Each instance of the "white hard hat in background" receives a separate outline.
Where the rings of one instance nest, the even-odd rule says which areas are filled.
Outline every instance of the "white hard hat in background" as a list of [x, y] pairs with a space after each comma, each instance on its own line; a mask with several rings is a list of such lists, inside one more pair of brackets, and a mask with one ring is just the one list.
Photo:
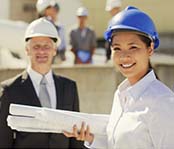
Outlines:
[[40, 18], [36, 20], [35, 20], [29, 24], [29, 25], [26, 30], [25, 35], [25, 41], [26, 41], [31, 38], [34, 37], [48, 37], [53, 38], [56, 42], [57, 40], [57, 45], [59, 46], [61, 42], [60, 37], [59, 39], [58, 33], [55, 27], [51, 22], [44, 18]]
[[113, 8], [117, 7], [121, 7], [121, 1], [123, 0], [106, 0], [106, 5], [105, 10], [107, 11], [111, 11]]
[[87, 8], [83, 7], [79, 7], [76, 12], [76, 15], [79, 16], [88, 16], [88, 12]]
[[38, 0], [36, 4], [36, 8], [38, 12], [39, 13], [43, 12], [47, 7], [52, 6], [53, 7], [57, 5], [55, 4], [57, 4], [55, 0]]

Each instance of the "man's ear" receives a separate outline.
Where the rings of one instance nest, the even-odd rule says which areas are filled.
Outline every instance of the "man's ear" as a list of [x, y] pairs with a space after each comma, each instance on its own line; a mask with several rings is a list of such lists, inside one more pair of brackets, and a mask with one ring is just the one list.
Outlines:
[[29, 49], [27, 45], [26, 44], [25, 49], [28, 57], [30, 54], [29, 53]]
[[57, 47], [56, 49], [55, 47], [53, 56], [56, 56], [57, 52]]

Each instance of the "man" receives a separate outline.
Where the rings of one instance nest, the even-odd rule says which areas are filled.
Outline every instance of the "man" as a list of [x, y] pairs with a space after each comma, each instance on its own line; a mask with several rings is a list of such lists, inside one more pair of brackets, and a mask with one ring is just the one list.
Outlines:
[[[110, 13], [111, 17], [114, 17], [119, 11], [120, 13], [122, 3], [121, 0], [107, 0], [106, 3], [106, 5], [105, 10]], [[111, 51], [109, 43], [106, 41], [105, 44], [106, 52], [106, 56], [108, 62], [111, 58]], [[109, 20], [108, 27], [109, 25], [111, 20]]]
[[51, 22], [43, 18], [41, 18], [32, 22], [28, 27], [26, 31], [25, 37], [26, 45], [26, 52], [30, 59], [30, 64], [25, 72], [11, 79], [6, 81], [2, 83], [2, 89], [0, 99], [1, 104], [0, 109], [0, 148], [62, 148], [66, 149], [71, 148], [84, 148], [81, 146], [82, 142], [77, 142], [74, 140], [65, 138], [62, 134], [44, 133], [36, 133], [18, 132], [10, 129], [7, 125], [6, 119], [9, 113], [9, 105], [12, 103], [26, 105], [42, 107], [46, 107], [56, 109], [70, 110], [75, 111], [79, 111], [79, 103], [77, 90], [76, 83], [73, 81], [56, 75], [52, 72], [51, 65], [53, 57], [56, 55], [56, 50], [57, 44], [60, 45], [60, 39], [58, 36], [56, 29]]
[[120, 12], [122, 2], [120, 1], [122, 0], [107, 0], [106, 3], [106, 5], [105, 10], [110, 13], [111, 16], [113, 17], [114, 16], [119, 12]]
[[86, 23], [88, 15], [88, 11], [85, 7], [82, 7], [78, 8], [76, 13], [78, 20], [78, 24], [79, 24], [78, 28], [75, 29], [71, 31], [70, 36], [70, 43], [72, 47], [72, 52], [74, 52], [75, 56], [75, 64], [88, 64], [92, 63], [92, 56], [95, 50], [97, 44], [96, 43], [96, 37], [95, 32], [88, 27], [87, 28]]
[[[63, 26], [59, 25], [57, 25], [57, 22], [56, 24], [58, 17], [58, 15], [60, 11], [60, 7], [56, 1], [54, 0], [38, 0], [36, 4], [37, 11], [39, 15], [39, 17], [44, 17], [53, 23], [57, 30], [59, 36], [61, 40], [61, 43], [57, 49], [57, 58], [58, 58], [62, 61], [66, 60], [65, 54], [66, 48], [65, 36], [65, 32]], [[57, 59], [53, 62], [57, 63]]]

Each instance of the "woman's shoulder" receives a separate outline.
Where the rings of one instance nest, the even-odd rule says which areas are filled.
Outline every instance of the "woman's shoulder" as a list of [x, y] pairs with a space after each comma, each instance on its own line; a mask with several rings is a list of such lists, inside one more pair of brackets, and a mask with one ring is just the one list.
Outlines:
[[171, 96], [172, 97], [173, 96], [174, 98], [174, 93], [170, 88], [160, 81], [158, 80], [156, 80], [152, 82], [149, 87], [148, 92], [155, 96], [160, 97]]
[[161, 109], [162, 111], [163, 107], [165, 109], [170, 107], [172, 111], [172, 108], [174, 112], [174, 92], [168, 87], [163, 83], [161, 81], [157, 80], [155, 81], [153, 81], [147, 90], [144, 94], [144, 98], [149, 101], [150, 101], [151, 105], [151, 108], [154, 109]]

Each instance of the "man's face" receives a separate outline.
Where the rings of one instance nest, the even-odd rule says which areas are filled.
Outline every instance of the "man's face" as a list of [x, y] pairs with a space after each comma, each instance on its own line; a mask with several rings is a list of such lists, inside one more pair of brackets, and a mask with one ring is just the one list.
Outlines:
[[78, 16], [79, 23], [80, 25], [84, 25], [85, 26], [86, 25], [87, 17], [88, 16]]
[[116, 7], [112, 8], [109, 12], [110, 13], [112, 17], [116, 15], [120, 10], [120, 7]]
[[45, 11], [45, 15], [50, 17], [54, 20], [52, 21], [56, 21], [57, 19], [58, 13], [59, 15], [59, 10], [54, 7], [48, 7]]
[[28, 42], [26, 48], [27, 54], [30, 58], [31, 63], [32, 67], [32, 68], [37, 69], [39, 67], [46, 68], [51, 67], [52, 62], [53, 58], [56, 54], [56, 45], [53, 41], [53, 40], [48, 37], [32, 37]]

